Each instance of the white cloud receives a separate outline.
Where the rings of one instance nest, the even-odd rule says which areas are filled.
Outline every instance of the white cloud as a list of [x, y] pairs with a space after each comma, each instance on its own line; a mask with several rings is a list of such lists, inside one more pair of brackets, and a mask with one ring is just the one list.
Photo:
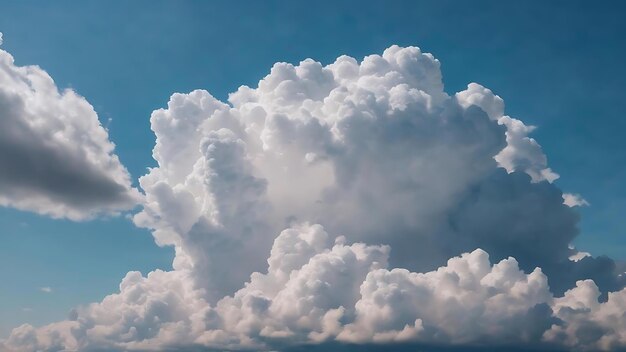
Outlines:
[[531, 340], [535, 327], [528, 320], [528, 313], [537, 305], [551, 301], [546, 278], [538, 269], [527, 275], [520, 271], [515, 260], [510, 258], [492, 266], [485, 251], [479, 250], [449, 260], [446, 266], [424, 274], [412, 273], [404, 269], [387, 270], [388, 246], [368, 246], [360, 243], [348, 245], [342, 237], [332, 241], [321, 226], [304, 224], [285, 230], [276, 238], [268, 260], [269, 268], [267, 274], [253, 273], [249, 282], [232, 296], [224, 297], [212, 307], [204, 300], [202, 291], [194, 289], [187, 271], [153, 272], [144, 278], [137, 272], [130, 272], [120, 285], [120, 293], [108, 296], [101, 302], [77, 310], [72, 320], [35, 330], [27, 326], [16, 328], [4, 347], [47, 350], [57, 346], [84, 349], [159, 349], [169, 345], [202, 345], [217, 349], [240, 348], [269, 349], [272, 345], [329, 341], [333, 340], [356, 343], [402, 341], [417, 341], [437, 343], [483, 341], [487, 338], [500, 343]]
[[568, 193], [564, 193], [563, 196], [563, 203], [568, 206], [570, 207], [581, 206], [589, 206], [589, 204], [581, 195], [577, 194]]
[[496, 161], [509, 172], [518, 171], [523, 171], [530, 175], [534, 183], [535, 182], [545, 181], [552, 182], [560, 176], [547, 166], [547, 159], [540, 146], [534, 139], [527, 136], [536, 128], [533, 126], [527, 126], [521, 121], [504, 115], [504, 102], [499, 96], [494, 95], [492, 91], [476, 83], [470, 83], [467, 90], [457, 93], [455, 96], [460, 105], [466, 108], [472, 106], [477, 106], [487, 113], [490, 119], [498, 121], [499, 124], [506, 126], [506, 136], [507, 146], [495, 156]]
[[573, 245], [568, 246], [571, 251], [571, 253], [568, 259], [572, 261], [577, 262], [583, 259], [588, 257], [590, 258], [592, 257], [590, 253], [582, 251], [578, 251]]
[[349, 342], [361, 343], [365, 341], [382, 342], [413, 340], [444, 344], [458, 344], [476, 342], [508, 343], [512, 345], [532, 341], [537, 332], [528, 317], [529, 311], [538, 305], [550, 302], [551, 298], [546, 279], [539, 268], [527, 275], [519, 270], [516, 260], [512, 258], [505, 259], [492, 267], [489, 262], [487, 253], [479, 249], [449, 260], [446, 266], [424, 274], [412, 273], [404, 269], [382, 270], [370, 272], [361, 287], [361, 298], [356, 305], [356, 319], [343, 330], [338, 337]]
[[610, 350], [624, 346], [623, 332], [626, 326], [621, 313], [626, 307], [626, 289], [609, 295], [608, 302], [598, 303], [599, 292], [592, 280], [581, 281], [561, 298], [554, 298], [549, 289], [547, 278], [538, 267], [528, 274], [520, 270], [516, 259], [508, 258], [491, 265], [487, 252], [479, 249], [448, 260], [445, 266], [426, 273], [417, 273], [402, 269], [388, 269], [389, 247], [345, 243], [345, 238], [339, 237], [333, 241], [320, 225], [301, 224], [285, 230], [275, 239], [269, 259], [267, 273], [253, 273], [243, 288], [211, 305], [204, 298], [204, 291], [194, 287], [194, 279], [189, 270], [155, 271], [144, 277], [138, 272], [129, 272], [120, 284], [120, 292], [106, 297], [102, 302], [79, 308], [71, 314], [70, 319], [36, 329], [27, 324], [14, 329], [10, 337], [0, 344], [6, 351], [103, 350], [156, 350], [180, 348], [222, 350], [267, 350], [303, 344], [333, 342], [358, 344], [415, 343], [438, 345], [488, 344], [502, 347], [503, 351], [512, 346], [563, 346], [583, 350]]
[[[577, 271], [563, 267], [571, 254], [567, 246], [577, 234], [577, 213], [562, 204], [562, 193], [556, 186], [539, 181], [554, 179], [540, 146], [526, 135], [533, 129], [504, 114], [503, 100], [477, 84], [469, 84], [468, 89], [450, 98], [443, 90], [438, 60], [416, 48], [393, 47], [382, 54], [367, 56], [361, 63], [344, 55], [326, 67], [308, 58], [297, 65], [277, 63], [255, 88], [241, 87], [229, 96], [230, 105], [219, 101], [202, 89], [186, 94], [173, 94], [166, 108], [155, 111], [150, 120], [157, 139], [153, 154], [159, 165], [139, 180], [148, 200], [142, 212], [135, 216], [135, 224], [152, 229], [158, 244], [176, 246], [175, 268], [192, 267], [201, 286], [209, 291], [212, 302], [225, 294], [232, 293], [251, 272], [263, 266], [264, 256], [270, 249], [274, 235], [293, 220], [320, 222], [333, 233], [344, 234], [349, 240], [389, 244], [393, 249], [391, 264], [419, 271], [433, 269], [452, 256], [481, 247], [498, 260], [514, 255], [525, 270], [541, 266], [554, 282], [550, 284], [561, 293], [578, 279], [552, 274]], [[219, 263], [232, 257], [242, 258], [236, 267], [226, 269]]]
[[567, 259], [577, 262], [583, 259], [584, 258], [591, 257], [590, 253], [586, 252], [577, 252], [573, 254]]
[[576, 350], [590, 351], [605, 350], [623, 350], [626, 345], [626, 303], [626, 289], [608, 294], [608, 300], [602, 303], [599, 301], [600, 291], [592, 280], [581, 280], [576, 283], [576, 287], [566, 292], [564, 297], [556, 298], [553, 307], [556, 316], [561, 322], [552, 326], [550, 330], [545, 332], [544, 339], [548, 341], [564, 345]]
[[54, 217], [80, 220], [104, 213], [112, 213], [134, 207], [140, 198], [139, 192], [131, 187], [129, 174], [114, 153], [114, 145], [109, 141], [107, 132], [101, 125], [93, 108], [85, 99], [71, 90], [59, 91], [51, 77], [38, 66], [16, 66], [13, 57], [5, 51], [0, 50], [0, 154], [0, 167], [3, 171], [0, 175], [0, 205], [39, 213]]
[[52, 288], [50, 287], [40, 287], [39, 290], [45, 293], [50, 293], [52, 292]]
[[368, 245], [360, 243], [346, 244], [343, 237], [332, 240], [320, 225], [301, 224], [284, 231], [275, 240], [268, 261], [268, 273], [253, 273], [243, 288], [211, 305], [203, 299], [203, 292], [194, 288], [188, 270], [151, 272], [146, 278], [135, 272], [128, 273], [120, 285], [120, 292], [74, 312], [70, 320], [35, 329], [27, 324], [15, 329], [2, 347], [10, 351], [53, 350], [57, 348], [85, 350], [158, 350], [176, 347], [199, 348], [203, 346], [218, 350], [233, 349], [269, 350], [282, 346], [335, 341], [355, 344], [417, 342], [437, 345], [489, 343], [498, 346], [515, 346], [553, 340], [554, 331], [567, 325], [551, 325], [549, 305], [558, 313], [571, 304], [570, 293], [561, 299], [554, 299], [549, 290], [546, 276], [538, 268], [526, 275], [513, 257], [492, 265], [486, 252], [479, 249], [448, 260], [446, 265], [430, 272], [417, 273], [402, 269], [387, 269], [389, 247]]
[[[122, 280], [120, 292], [74, 312], [70, 320], [38, 329], [22, 325], [4, 342], [7, 349], [52, 349], [149, 350], [188, 348], [279, 350], [300, 344], [334, 342], [368, 343], [413, 342], [438, 345], [461, 344], [579, 346], [547, 333], [579, 322], [566, 319], [551, 327], [561, 313], [557, 298], [581, 279], [591, 278], [604, 292], [624, 287], [611, 259], [588, 257], [570, 260], [578, 251], [567, 246], [577, 235], [578, 212], [563, 203], [563, 194], [552, 182], [556, 177], [538, 143], [527, 136], [533, 128], [505, 115], [503, 100], [475, 83], [451, 97], [443, 90], [439, 61], [417, 49], [392, 46], [381, 55], [370, 55], [361, 62], [344, 55], [326, 67], [310, 59], [295, 65], [278, 62], [256, 88], [240, 87], [224, 104], [202, 90], [172, 96], [166, 108], [152, 112], [151, 124], [157, 138], [153, 154], [158, 164], [139, 180], [147, 198], [142, 211], [134, 216], [135, 225], [152, 229], [157, 244], [175, 247], [174, 271], [155, 271], [144, 277], [133, 271]], [[588, 343], [600, 347], [604, 333]], [[342, 235], [334, 240], [325, 231]]]

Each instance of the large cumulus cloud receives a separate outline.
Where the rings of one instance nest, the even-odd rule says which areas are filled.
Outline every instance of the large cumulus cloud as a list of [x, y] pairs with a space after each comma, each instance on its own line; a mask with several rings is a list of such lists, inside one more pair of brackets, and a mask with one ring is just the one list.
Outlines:
[[[391, 47], [381, 55], [367, 56], [361, 63], [345, 55], [326, 67], [309, 59], [296, 66], [279, 62], [254, 90], [245, 86], [229, 96], [230, 104], [220, 102], [204, 91], [173, 95], [166, 109], [155, 111], [151, 120], [157, 139], [153, 155], [160, 165], [139, 180], [149, 202], [136, 219], [136, 224], [153, 229], [158, 242], [178, 247], [177, 264], [194, 266], [206, 287], [219, 296], [231, 292], [254, 270], [262, 266], [275, 234], [294, 220], [319, 222], [334, 233], [345, 235], [348, 239], [392, 246], [391, 264], [417, 270], [432, 270], [454, 255], [481, 247], [497, 259], [515, 256], [526, 271], [542, 266], [560, 292], [572, 286], [578, 278], [564, 276], [586, 263], [571, 264], [572, 250], [568, 246], [577, 233], [577, 211], [563, 205], [563, 193], [551, 183], [556, 177], [538, 143], [527, 135], [533, 128], [505, 115], [502, 99], [477, 84], [469, 84], [468, 89], [450, 97], [444, 92], [438, 60], [418, 49]], [[235, 269], [229, 267], [229, 275], [205, 275], [221, 268], [222, 256], [237, 255], [242, 258]], [[602, 278], [603, 289], [619, 287], [609, 278]]]
[[0, 169], [0, 205], [36, 212], [58, 218], [62, 217], [79, 220], [103, 213], [110, 213], [131, 208], [138, 202], [139, 192], [132, 188], [129, 175], [114, 153], [114, 145], [109, 140], [107, 131], [102, 127], [92, 106], [82, 97], [71, 90], [59, 91], [51, 77], [43, 70], [36, 66], [16, 66], [13, 57], [5, 51], [0, 50]]
[[337, 346], [417, 343], [432, 346], [514, 346], [585, 349], [612, 349], [626, 346], [621, 336], [626, 328], [616, 312], [624, 298], [623, 281], [611, 259], [582, 255], [570, 245], [578, 233], [576, 209], [565, 204], [563, 193], [552, 182], [559, 176], [550, 169], [540, 145], [528, 135], [534, 128], [504, 114], [503, 100], [477, 83], [451, 96], [444, 91], [439, 61], [417, 48], [393, 47], [359, 61], [344, 55], [328, 66], [308, 59], [295, 66], [278, 62], [256, 88], [240, 87], [225, 104], [202, 90], [172, 96], [166, 108], [155, 111], [150, 120], [157, 139], [153, 154], [158, 164], [139, 180], [146, 195], [143, 210], [134, 217], [135, 224], [152, 230], [157, 244], [176, 248], [173, 272], [129, 273], [120, 286], [120, 292], [92, 305], [77, 309], [68, 321], [38, 329], [22, 325], [4, 342], [7, 349], [33, 345], [35, 349], [154, 349], [281, 350], [297, 346], [333, 343]]

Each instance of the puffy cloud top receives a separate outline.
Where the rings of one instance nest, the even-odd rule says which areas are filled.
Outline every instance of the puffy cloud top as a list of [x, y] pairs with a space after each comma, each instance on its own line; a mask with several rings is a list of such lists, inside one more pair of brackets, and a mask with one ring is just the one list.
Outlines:
[[13, 57], [5, 51], [0, 50], [0, 169], [0, 205], [13, 207], [54, 217], [81, 220], [100, 214], [126, 210], [136, 205], [140, 196], [139, 192], [131, 187], [129, 174], [114, 153], [114, 144], [109, 141], [107, 131], [102, 127], [92, 106], [83, 98], [71, 90], [59, 91], [51, 77], [37, 66], [16, 66]]
[[[577, 210], [565, 204], [563, 193], [551, 182], [556, 179], [539, 144], [528, 136], [534, 128], [504, 114], [504, 100], [476, 83], [451, 96], [444, 91], [439, 60], [417, 48], [392, 46], [381, 55], [366, 56], [361, 62], [343, 55], [327, 67], [308, 58], [297, 65], [277, 63], [255, 88], [242, 86], [223, 103], [203, 90], [173, 95], [165, 108], [152, 112], [151, 123], [157, 139], [153, 154], [158, 164], [139, 180], [146, 194], [144, 207], [134, 218], [136, 225], [152, 229], [157, 244], [174, 246], [176, 253], [172, 272], [154, 271], [145, 277], [133, 271], [122, 280], [120, 292], [72, 313], [72, 319], [37, 329], [27, 325], [17, 328], [3, 344], [8, 350], [161, 350], [165, 349], [254, 350], [281, 350], [310, 344], [378, 344], [427, 344], [433, 346], [518, 346], [590, 350], [626, 347], [622, 335], [626, 328], [616, 312], [626, 294], [613, 260], [583, 255], [569, 245], [577, 234]], [[607, 302], [599, 299], [601, 293], [610, 291]]]

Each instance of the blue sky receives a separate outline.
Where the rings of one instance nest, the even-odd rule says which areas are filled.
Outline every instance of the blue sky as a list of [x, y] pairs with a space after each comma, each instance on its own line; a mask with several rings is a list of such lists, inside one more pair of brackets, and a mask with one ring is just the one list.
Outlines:
[[[18, 65], [37, 64], [46, 70], [60, 87], [72, 87], [95, 107], [103, 124], [107, 126], [120, 158], [135, 180], [155, 163], [150, 155], [155, 140], [149, 125], [150, 112], [165, 105], [171, 93], [203, 88], [222, 100], [243, 83], [254, 87], [275, 61], [298, 62], [308, 56], [327, 65], [343, 53], [357, 58], [380, 52], [392, 44], [415, 45], [435, 55], [441, 62], [447, 93], [463, 90], [468, 82], [479, 82], [505, 99], [507, 114], [539, 127], [533, 134], [548, 155], [550, 167], [562, 176], [556, 183], [566, 192], [580, 193], [592, 206], [581, 208], [581, 236], [575, 241], [580, 249], [626, 261], [626, 226], [622, 220], [626, 209], [626, 188], [621, 184], [626, 178], [626, 101], [623, 97], [626, 68], [622, 61], [626, 53], [624, 9], [609, 1], [500, 2], [496, 1], [364, 2], [322, 1], [312, 8], [308, 2], [95, 1], [75, 2], [13, 1], [0, 4], [0, 30], [4, 35], [3, 49], [13, 54]], [[134, 226], [126, 218], [110, 218], [78, 223], [67, 220], [55, 220], [3, 207], [0, 211], [0, 282], [9, 283], [0, 292], [0, 337], [24, 321], [37, 325], [64, 318], [72, 307], [101, 299], [104, 295], [116, 291], [121, 278], [131, 269], [145, 273], [156, 268], [171, 269], [173, 250], [156, 246], [149, 232]], [[41, 292], [40, 287], [52, 287], [51, 293]]]

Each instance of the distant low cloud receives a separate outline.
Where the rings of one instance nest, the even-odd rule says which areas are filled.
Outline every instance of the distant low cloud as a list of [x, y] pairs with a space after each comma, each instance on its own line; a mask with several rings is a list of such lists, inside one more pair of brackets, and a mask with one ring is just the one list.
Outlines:
[[59, 91], [51, 77], [38, 66], [16, 66], [13, 57], [5, 51], [0, 50], [0, 169], [0, 205], [38, 213], [57, 218], [68, 218], [74, 220], [82, 220], [101, 214], [113, 213], [132, 208], [139, 202], [140, 193], [131, 187], [129, 174], [114, 153], [114, 144], [109, 141], [107, 131], [102, 127], [92, 106], [82, 97], [71, 90]]
[[612, 350], [626, 347], [626, 334], [624, 277], [610, 258], [589, 256], [570, 246], [578, 233], [578, 212], [564, 203], [564, 193], [552, 182], [557, 178], [538, 142], [528, 136], [534, 128], [504, 113], [504, 100], [477, 83], [451, 96], [444, 91], [439, 60], [417, 48], [392, 46], [381, 55], [369, 55], [361, 61], [343, 55], [327, 67], [308, 58], [297, 65], [277, 63], [255, 88], [242, 86], [223, 103], [203, 90], [173, 95], [165, 108], [154, 111], [150, 122], [157, 139], [153, 154], [158, 164], [139, 180], [146, 195], [142, 210], [134, 216], [135, 225], [150, 229], [158, 245], [175, 247], [173, 271], [129, 272], [121, 282], [118, 293], [72, 312], [70, 319], [38, 328], [26, 324], [16, 328], [2, 346], [8, 351], [101, 350], [304, 350], [313, 346], [376, 346], [385, 351], [416, 345], [435, 349], [485, 347], [506, 351], [514, 347], [559, 350]]
[[53, 291], [51, 287], [41, 287], [39, 290], [45, 293], [51, 293]]

